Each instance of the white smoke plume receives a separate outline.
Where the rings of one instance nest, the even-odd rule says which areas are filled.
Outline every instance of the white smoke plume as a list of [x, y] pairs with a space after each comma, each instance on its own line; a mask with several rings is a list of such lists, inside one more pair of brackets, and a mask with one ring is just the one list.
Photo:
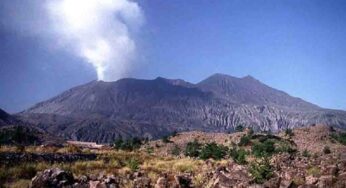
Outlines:
[[144, 22], [144, 17], [141, 9], [138, 3], [128, 0], [41, 0], [37, 1], [5, 0], [0, 8], [0, 22], [4, 27], [24, 36], [31, 35], [42, 37], [46, 41], [67, 51], [79, 56], [92, 65], [95, 69], [99, 80], [112, 81], [124, 76], [130, 68], [136, 57], [136, 45], [134, 37]]
[[48, 2], [48, 10], [54, 29], [60, 37], [65, 45], [71, 46], [76, 53], [94, 66], [99, 80], [112, 81], [122, 76], [127, 70], [135, 55], [136, 46], [134, 41], [131, 37], [131, 31], [137, 30], [143, 22], [143, 18], [141, 10], [137, 3], [126, 0], [55, 0]]

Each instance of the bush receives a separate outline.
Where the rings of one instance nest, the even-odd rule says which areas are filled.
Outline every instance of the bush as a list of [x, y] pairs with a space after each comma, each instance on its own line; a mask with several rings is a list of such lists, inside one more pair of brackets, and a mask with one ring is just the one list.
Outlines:
[[244, 127], [241, 125], [237, 125], [235, 129], [235, 131], [239, 132], [243, 132], [244, 131]]
[[297, 150], [293, 148], [287, 143], [282, 143], [276, 150], [276, 152], [284, 153], [285, 152], [291, 154], [296, 153], [297, 151]]
[[236, 163], [241, 164], [245, 164], [247, 163], [246, 158], [247, 152], [243, 149], [237, 149], [236, 147], [232, 147], [234, 148], [230, 149], [230, 156]]
[[330, 148], [327, 146], [326, 145], [323, 149], [323, 153], [326, 154], [330, 154], [331, 152]]
[[146, 151], [148, 154], [152, 154], [154, 152], [154, 148], [152, 147], [146, 147]]
[[162, 139], [163, 143], [170, 143], [172, 141], [170, 141], [168, 136], [164, 136]]
[[198, 157], [200, 153], [201, 148], [201, 144], [196, 140], [195, 140], [192, 142], [187, 143], [185, 150], [185, 156], [194, 157]]
[[251, 143], [251, 139], [249, 135], [243, 135], [241, 138], [239, 143], [237, 144], [240, 146], [245, 146], [250, 144]]
[[36, 169], [34, 164], [21, 164], [21, 165], [14, 167], [9, 170], [12, 177], [20, 179], [29, 179], [33, 178], [36, 174]]
[[120, 138], [116, 139], [113, 145], [114, 148], [118, 150], [121, 150], [132, 151], [136, 149], [139, 149], [142, 144], [142, 141], [136, 137], [132, 138], [129, 139], [124, 141], [121, 136]]
[[336, 134], [338, 133], [334, 133], [330, 136], [340, 143], [344, 145], [346, 145], [346, 133], [342, 133]]
[[311, 167], [307, 169], [307, 174], [310, 175], [317, 177], [321, 174], [321, 172], [319, 168], [315, 166], [313, 167]]
[[306, 149], [305, 149], [302, 154], [303, 157], [310, 157], [310, 154], [308, 150]]
[[81, 149], [77, 146], [70, 144], [67, 146], [67, 152], [70, 153], [81, 153], [82, 152]]
[[250, 135], [250, 136], [254, 134], [254, 132], [253, 128], [249, 128], [247, 134]]
[[286, 129], [285, 131], [285, 135], [291, 138], [293, 135], [294, 137], [294, 134], [292, 130], [293, 129]]
[[178, 135], [178, 132], [176, 130], [172, 132], [171, 137], [174, 137]]
[[250, 166], [249, 171], [253, 177], [255, 182], [256, 183], [261, 184], [265, 182], [266, 180], [270, 179], [273, 175], [273, 167], [271, 166], [268, 158], [265, 158], [259, 162], [257, 161], [253, 162]]
[[254, 156], [259, 157], [266, 157], [270, 156], [275, 153], [275, 148], [274, 144], [276, 144], [271, 140], [265, 140], [262, 144], [262, 142], [257, 143], [252, 146], [252, 152]]
[[199, 157], [204, 160], [211, 158], [217, 160], [223, 159], [226, 154], [227, 150], [227, 148], [225, 146], [216, 144], [215, 142], [211, 142], [213, 143], [209, 143], [202, 147]]
[[137, 159], [133, 158], [130, 159], [126, 161], [126, 166], [132, 170], [132, 171], [136, 171], [139, 167], [139, 161]]
[[176, 145], [174, 145], [173, 150], [172, 148], [171, 154], [175, 156], [179, 156], [181, 152], [181, 149]]

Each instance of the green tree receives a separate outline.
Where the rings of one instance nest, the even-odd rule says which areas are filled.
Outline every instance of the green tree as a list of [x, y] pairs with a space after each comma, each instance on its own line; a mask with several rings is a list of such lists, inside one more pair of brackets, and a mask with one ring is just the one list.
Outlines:
[[214, 142], [210, 143], [209, 143], [203, 146], [199, 155], [200, 158], [204, 160], [211, 158], [217, 160], [219, 160], [225, 157], [227, 151], [227, 147], [223, 146], [224, 145], [219, 145]]
[[234, 147], [230, 149], [230, 154], [229, 154], [230, 156], [236, 163], [241, 164], [245, 164], [247, 163], [246, 159], [247, 153], [243, 148], [239, 149], [235, 147]]
[[290, 139], [293, 135], [294, 136], [293, 130], [288, 128], [288, 129], [285, 130], [285, 135], [289, 137]]
[[187, 143], [185, 150], [185, 156], [194, 157], [198, 157], [200, 153], [201, 148], [201, 144], [196, 140], [195, 140], [192, 142]]
[[241, 125], [237, 125], [235, 129], [237, 132], [243, 132], [244, 131], [244, 127]]
[[244, 135], [240, 138], [240, 142], [237, 144], [240, 146], [246, 146], [250, 144], [251, 143], [251, 139], [249, 135]]
[[265, 182], [266, 180], [270, 179], [273, 175], [273, 168], [270, 164], [269, 159], [266, 157], [262, 159], [263, 160], [253, 162], [250, 166], [249, 171], [252, 176], [253, 176], [255, 183], [261, 184]]
[[252, 152], [254, 156], [259, 157], [264, 157], [271, 156], [274, 152], [275, 154], [275, 143], [271, 140], [265, 140], [264, 142], [260, 142], [253, 145], [252, 148]]
[[179, 156], [181, 152], [181, 149], [176, 145], [174, 145], [173, 150], [172, 148], [171, 154], [175, 156]]

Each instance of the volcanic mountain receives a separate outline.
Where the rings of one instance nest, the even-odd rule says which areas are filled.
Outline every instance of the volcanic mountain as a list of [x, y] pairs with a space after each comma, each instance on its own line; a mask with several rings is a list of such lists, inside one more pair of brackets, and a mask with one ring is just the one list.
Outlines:
[[71, 89], [53, 98], [38, 104], [16, 115], [23, 120], [34, 124], [47, 131], [69, 139], [107, 143], [111, 142], [118, 137], [140, 137], [157, 138], [167, 135], [174, 131], [188, 131], [192, 130], [214, 132], [231, 132], [239, 125], [250, 127], [257, 131], [276, 131], [288, 128], [305, 126], [319, 123], [342, 128], [346, 128], [346, 112], [334, 110], [324, 109], [298, 98], [292, 97], [286, 93], [272, 88], [249, 76], [238, 78], [221, 74], [216, 74], [196, 84], [180, 80], [167, 79], [159, 77], [153, 80], [146, 80], [127, 78], [112, 82], [94, 81]]

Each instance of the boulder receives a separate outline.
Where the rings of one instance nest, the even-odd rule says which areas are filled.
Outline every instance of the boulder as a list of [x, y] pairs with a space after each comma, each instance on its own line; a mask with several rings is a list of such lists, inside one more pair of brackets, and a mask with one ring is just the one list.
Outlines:
[[329, 175], [325, 175], [327, 176], [321, 176], [319, 179], [318, 184], [317, 182], [318, 188], [328, 188], [333, 186], [333, 176]]
[[316, 184], [318, 180], [318, 178], [313, 176], [307, 176], [305, 179], [307, 185], [309, 185]]
[[280, 182], [280, 186], [278, 187], [283, 188], [291, 188], [293, 184], [293, 181], [291, 180], [283, 180]]
[[38, 173], [32, 180], [32, 188], [42, 188], [57, 187], [72, 186], [74, 183], [75, 182], [73, 176], [71, 172], [69, 172], [62, 170], [58, 168], [51, 168], [53, 169], [48, 169]]
[[263, 187], [270, 188], [276, 188], [280, 186], [281, 178], [279, 177], [274, 177], [276, 178], [272, 178], [267, 181], [263, 184], [265, 186]]
[[240, 165], [233, 163], [232, 163], [225, 167], [221, 166], [216, 169], [214, 175], [212, 179], [212, 186], [216, 188], [236, 187], [247, 187], [249, 186], [250, 178], [248, 174], [248, 172], [246, 168]]
[[166, 177], [160, 177], [157, 181], [155, 185], [155, 188], [168, 188], [168, 181]]
[[151, 179], [147, 177], [137, 177], [139, 178], [135, 178], [134, 181], [134, 186], [132, 187], [137, 188], [150, 188], [151, 186]]
[[178, 175], [174, 176], [175, 182], [178, 188], [188, 188], [192, 187], [192, 179], [190, 175], [188, 174], [184, 174], [182, 175]]
[[89, 184], [89, 188], [107, 188], [107, 186], [104, 182], [98, 181], [90, 181]]

